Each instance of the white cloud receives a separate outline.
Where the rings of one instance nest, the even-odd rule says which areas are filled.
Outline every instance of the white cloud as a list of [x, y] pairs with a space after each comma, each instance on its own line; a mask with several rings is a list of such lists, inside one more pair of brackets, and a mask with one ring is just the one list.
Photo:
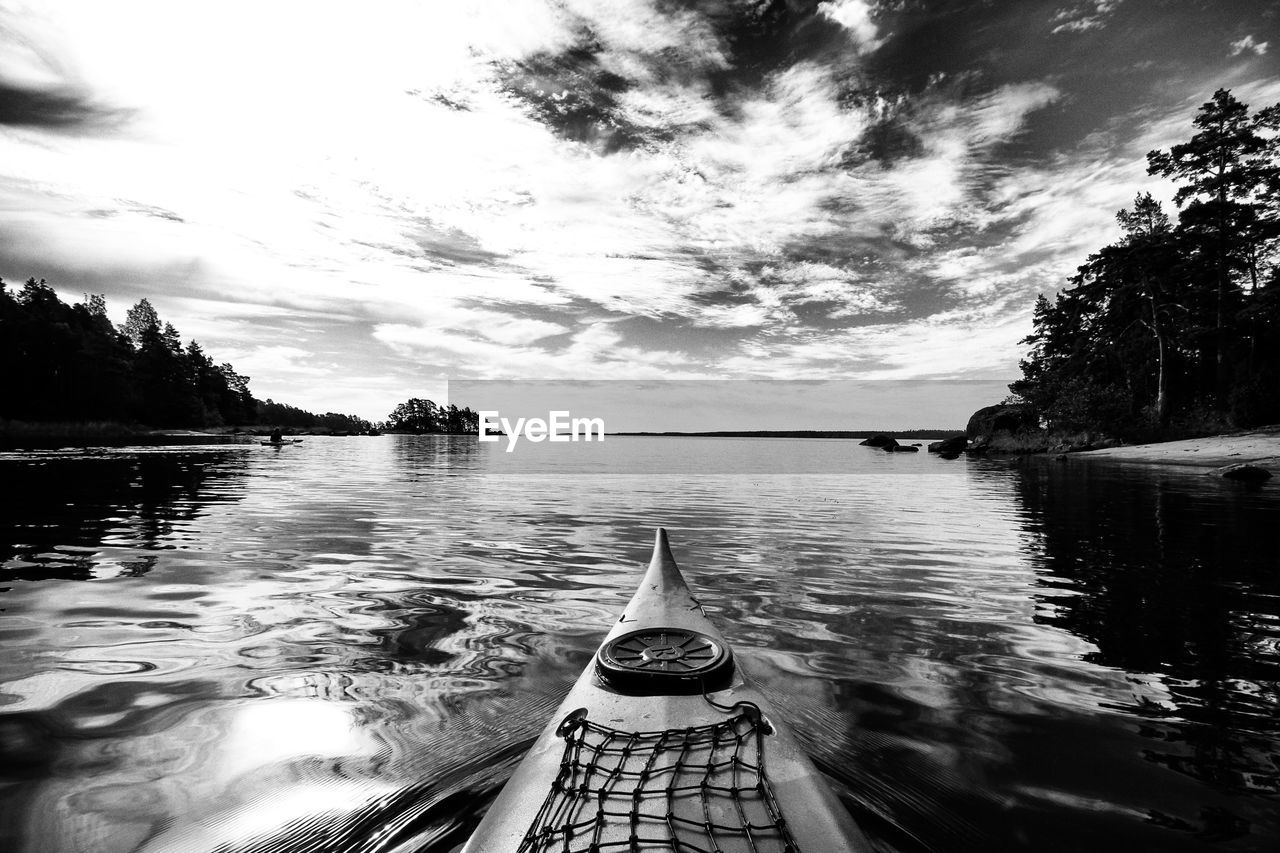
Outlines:
[[548, 337], [565, 333], [570, 331], [565, 325], [534, 319], [509, 317], [482, 310], [476, 310], [467, 315], [468, 325], [472, 326], [479, 334], [491, 341], [508, 345], [525, 345]]
[[516, 347], [523, 347], [549, 337], [565, 334], [571, 331], [570, 327], [560, 323], [506, 314], [458, 302], [451, 304], [442, 304], [426, 315], [420, 323], [412, 327], [426, 339], [434, 336], [458, 341], [469, 340], [476, 346], [498, 345]]
[[681, 353], [624, 345], [622, 337], [608, 323], [599, 322], [586, 325], [573, 334], [567, 345], [554, 349], [531, 345], [503, 344], [438, 328], [389, 323], [379, 325], [374, 332], [375, 339], [420, 362], [449, 365], [454, 378], [507, 379], [569, 378], [577, 379], [658, 378], [697, 377], [696, 367]]
[[666, 5], [660, 7], [649, 0], [614, 0], [606, 5], [590, 0], [572, 0], [565, 5], [574, 14], [590, 23], [593, 36], [606, 48], [601, 57], [602, 63], [607, 67], [630, 78], [649, 79], [648, 65], [635, 60], [638, 55], [653, 55], [665, 52], [677, 54], [703, 68], [726, 68], [730, 64], [722, 51], [716, 34], [696, 9], [682, 9]]
[[905, 323], [886, 323], [778, 339], [757, 338], [742, 347], [741, 354], [727, 360], [725, 367], [740, 375], [764, 378], [811, 379], [833, 377], [855, 379], [970, 379], [1015, 376], [1019, 340], [1030, 331], [1029, 315], [1004, 299], [978, 309], [959, 310]]
[[717, 305], [701, 307], [695, 318], [695, 322], [702, 326], [727, 328], [764, 326], [777, 316], [777, 312], [769, 307], [755, 302], [742, 304], [721, 306]]
[[1106, 25], [1106, 21], [1122, 0], [1087, 0], [1059, 10], [1050, 19], [1054, 26], [1051, 32], [1055, 34], [1063, 32], [1081, 32], [1100, 28]]
[[1236, 41], [1230, 43], [1231, 50], [1230, 55], [1236, 56], [1244, 52], [1249, 51], [1260, 56], [1266, 54], [1270, 43], [1266, 41], [1256, 42], [1253, 36], [1249, 34]]
[[253, 347], [244, 351], [231, 353], [231, 360], [238, 372], [250, 375], [268, 375], [283, 383], [329, 376], [336, 365], [318, 363], [314, 352], [310, 349], [294, 346], [275, 345]]
[[971, 100], [955, 101], [938, 93], [916, 106], [916, 114], [903, 122], [922, 141], [924, 152], [889, 170], [872, 163], [860, 168], [853, 177], [854, 185], [843, 191], [845, 196], [864, 201], [867, 209], [877, 211], [870, 224], [873, 230], [888, 222], [908, 239], [913, 233], [955, 220], [977, 224], [986, 214], [974, 205], [974, 195], [990, 181], [989, 159], [992, 148], [1014, 138], [1023, 129], [1029, 115], [1059, 99], [1059, 90], [1042, 82], [1006, 86]]
[[871, 5], [863, 0], [825, 0], [818, 5], [819, 13], [841, 24], [864, 49], [872, 50], [879, 46], [878, 29], [871, 19]]
[[965, 132], [967, 144], [979, 149], [1010, 140], [1023, 128], [1028, 115], [1058, 100], [1061, 92], [1052, 85], [1039, 81], [1007, 85], [967, 103], [960, 104], [955, 110], [958, 115], [955, 124]]
[[852, 317], [886, 310], [889, 306], [882, 300], [881, 287], [866, 281], [860, 276], [829, 264], [807, 261], [767, 264], [754, 273], [738, 269], [731, 277], [751, 302], [710, 311], [704, 308], [697, 320], [701, 324], [727, 326], [766, 326], [774, 330], [798, 326], [799, 322], [793, 307], [817, 303], [830, 304], [825, 315], [832, 319]]

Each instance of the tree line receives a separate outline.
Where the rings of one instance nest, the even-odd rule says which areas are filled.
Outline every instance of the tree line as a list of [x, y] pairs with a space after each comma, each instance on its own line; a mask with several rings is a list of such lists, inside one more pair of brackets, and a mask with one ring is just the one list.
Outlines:
[[83, 302], [67, 305], [45, 281], [31, 278], [14, 294], [0, 279], [0, 418], [17, 421], [74, 423], [95, 421], [195, 429], [266, 424], [297, 428], [322, 428], [334, 431], [368, 431], [372, 424], [358, 417], [334, 413], [317, 415], [283, 404], [255, 399], [249, 388], [250, 377], [238, 373], [230, 363], [215, 363], [195, 340], [184, 344], [172, 323], [163, 322], [145, 297], [129, 309], [124, 323], [115, 327], [108, 318], [105, 297], [87, 294]]
[[1147, 154], [1148, 174], [1175, 182], [1176, 223], [1149, 192], [1139, 192], [1131, 207], [1116, 214], [1124, 236], [1089, 256], [1054, 299], [1041, 295], [1035, 303], [1029, 356], [1021, 362], [1022, 377], [1009, 387], [1054, 432], [1098, 430], [1126, 438], [1153, 438], [1280, 422], [1280, 171], [1280, 103], [1254, 112], [1222, 88], [1193, 117], [1194, 134], [1185, 142]]
[[468, 407], [460, 408], [454, 404], [442, 406], [429, 399], [411, 398], [396, 407], [381, 426], [388, 431], [420, 434], [433, 433], [462, 434], [477, 434], [479, 430], [479, 414]]

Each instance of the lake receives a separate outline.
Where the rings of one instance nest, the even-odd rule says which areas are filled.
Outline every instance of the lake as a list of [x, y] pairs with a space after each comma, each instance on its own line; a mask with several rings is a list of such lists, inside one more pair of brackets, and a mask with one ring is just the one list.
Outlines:
[[602, 446], [538, 445], [509, 454], [467, 436], [312, 438], [282, 449], [255, 444], [0, 453], [0, 848], [9, 851], [452, 851], [462, 842], [584, 666], [637, 585], [658, 525], [668, 528], [677, 562], [753, 678], [774, 702], [864, 829], [882, 851], [1280, 850], [1280, 486], [1251, 487], [1183, 470], [1044, 459], [990, 460], [882, 452], [841, 440], [610, 437]]

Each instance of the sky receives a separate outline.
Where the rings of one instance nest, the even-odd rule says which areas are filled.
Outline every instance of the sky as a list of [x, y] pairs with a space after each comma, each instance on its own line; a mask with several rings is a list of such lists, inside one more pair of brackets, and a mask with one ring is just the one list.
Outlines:
[[[550, 423], [554, 412], [565, 413], [555, 418], [561, 425], [576, 419], [600, 419], [605, 432], [671, 432], [827, 430], [933, 430], [940, 434], [964, 427], [975, 410], [1007, 396], [1007, 383], [996, 380], [743, 380], [676, 380], [666, 378], [623, 380], [449, 380], [449, 397], [465, 400], [479, 413], [497, 412], [483, 418], [496, 425], [504, 417], [510, 426], [519, 418], [536, 418]], [[559, 426], [558, 432], [571, 432], [572, 426]]]
[[983, 380], [995, 391], [1017, 376], [1036, 294], [1056, 291], [1088, 254], [1120, 236], [1113, 215], [1142, 191], [1171, 200], [1172, 187], [1145, 174], [1145, 153], [1189, 138], [1195, 109], [1221, 87], [1256, 109], [1280, 101], [1280, 4], [1247, 0], [852, 0], [774, 2], [587, 0], [480, 2], [17, 2], [0, 0], [0, 274], [11, 286], [44, 277], [67, 302], [102, 292], [116, 321], [141, 297], [214, 358], [250, 376], [255, 397], [380, 420], [407, 397], [445, 398], [449, 380], [774, 379], [893, 381], [916, 401], [922, 425], [952, 426], [954, 413], [929, 410], [939, 381]]

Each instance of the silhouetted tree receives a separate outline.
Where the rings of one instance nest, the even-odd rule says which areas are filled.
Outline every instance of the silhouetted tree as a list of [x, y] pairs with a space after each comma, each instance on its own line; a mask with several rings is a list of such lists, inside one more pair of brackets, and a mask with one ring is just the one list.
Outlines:
[[1280, 344], [1275, 343], [1280, 326], [1280, 283], [1275, 262], [1280, 230], [1280, 104], [1254, 114], [1223, 89], [1194, 118], [1197, 131], [1189, 141], [1148, 155], [1150, 173], [1179, 180], [1174, 199], [1181, 207], [1176, 227], [1149, 193], [1138, 194], [1132, 207], [1116, 214], [1123, 238], [1091, 255], [1053, 300], [1040, 296], [1033, 311], [1033, 333], [1023, 341], [1032, 348], [1011, 390], [1032, 404], [1052, 427], [1062, 430], [1100, 429], [1129, 437], [1162, 430], [1177, 416], [1186, 430], [1198, 418], [1200, 430], [1233, 423], [1244, 427], [1280, 417]]
[[442, 408], [429, 399], [411, 398], [397, 406], [384, 423], [384, 429], [398, 432], [468, 434], [477, 433], [479, 426], [479, 415], [469, 408], [458, 408], [454, 403]]
[[225, 422], [232, 424], [248, 424], [258, 422], [258, 402], [253, 397], [249, 390], [250, 377], [238, 374], [230, 363], [224, 363], [215, 368], [222, 379], [219, 394], [220, 401], [219, 405]]
[[126, 321], [121, 327], [121, 331], [131, 342], [135, 348], [141, 348], [149, 335], [158, 334], [160, 330], [160, 324], [158, 314], [149, 301], [143, 297], [126, 313]]
[[295, 429], [319, 429], [331, 432], [363, 433], [371, 430], [374, 426], [368, 421], [356, 416], [330, 412], [319, 415], [290, 405], [276, 402], [269, 399], [257, 404], [258, 423]]
[[1196, 251], [1204, 255], [1214, 274], [1214, 390], [1221, 401], [1228, 383], [1229, 329], [1233, 314], [1242, 308], [1238, 275], [1248, 271], [1256, 290], [1257, 276], [1256, 264], [1261, 245], [1276, 236], [1266, 227], [1269, 217], [1260, 214], [1258, 194], [1276, 170], [1274, 141], [1266, 137], [1267, 112], [1251, 117], [1247, 107], [1224, 89], [1219, 89], [1192, 121], [1198, 131], [1191, 139], [1166, 151], [1159, 150], [1148, 153], [1149, 174], [1173, 179], [1180, 183], [1174, 197], [1179, 207], [1188, 202], [1180, 217], [1180, 228]]
[[441, 432], [440, 410], [436, 403], [428, 399], [411, 398], [396, 407], [387, 417], [387, 428], [394, 431], [421, 433]]
[[[87, 293], [83, 302], [68, 307], [45, 281], [32, 278], [14, 295], [0, 279], [0, 418], [35, 422], [104, 420], [170, 427], [205, 427], [256, 424], [260, 420], [259, 404], [250, 391], [248, 378], [226, 363], [216, 365], [195, 340], [184, 346], [177, 328], [162, 320], [147, 298], [141, 299], [128, 311], [125, 322], [116, 328], [109, 322], [105, 297]], [[321, 416], [268, 401], [271, 415], [289, 414], [266, 422], [305, 428], [322, 427], [336, 431], [363, 432], [372, 428], [368, 420], [332, 412]]]

